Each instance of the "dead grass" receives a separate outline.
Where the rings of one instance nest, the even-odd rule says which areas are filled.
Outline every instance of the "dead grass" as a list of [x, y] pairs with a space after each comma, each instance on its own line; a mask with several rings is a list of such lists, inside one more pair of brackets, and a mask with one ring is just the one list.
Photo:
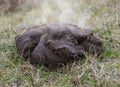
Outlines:
[[[44, 0], [43, 2], [39, 3], [41, 7], [37, 7], [30, 10], [21, 10], [6, 14], [0, 16], [0, 86], [7, 87], [120, 87], [120, 53], [120, 1], [118, 0], [74, 0]], [[84, 28], [90, 28], [94, 29], [95, 33], [95, 35], [101, 39], [104, 43], [104, 57], [102, 61], [99, 60], [93, 56], [89, 56], [84, 60], [80, 60], [71, 64], [69, 64], [65, 67], [62, 68], [56, 72], [51, 72], [47, 70], [44, 66], [34, 66], [30, 65], [28, 61], [24, 61], [17, 53], [14, 40], [14, 37], [24, 31], [26, 27], [29, 27], [30, 25], [34, 25], [46, 23], [60, 23], [60, 22], [77, 24], [78, 25], [83, 27]]]

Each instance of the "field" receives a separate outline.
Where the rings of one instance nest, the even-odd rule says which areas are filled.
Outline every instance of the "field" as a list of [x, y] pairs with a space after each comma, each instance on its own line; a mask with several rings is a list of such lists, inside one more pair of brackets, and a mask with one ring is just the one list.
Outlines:
[[[1, 10], [0, 19], [0, 87], [120, 87], [120, 0], [44, 0], [40, 0], [35, 7], [27, 9], [27, 7], [24, 7], [24, 9], [16, 10], [14, 12], [4, 13]], [[38, 25], [43, 24], [45, 23], [69, 23], [76, 24], [84, 29], [84, 28], [93, 29], [95, 33], [95, 36], [102, 40], [104, 44], [104, 49], [103, 58], [104, 59], [100, 60], [93, 56], [87, 55], [86, 54], [87, 59], [77, 61], [59, 69], [58, 71], [54, 72], [49, 71], [46, 67], [42, 66], [33, 66], [27, 61], [26, 61], [18, 55], [15, 45], [15, 36], [23, 32], [29, 27], [32, 25]]]

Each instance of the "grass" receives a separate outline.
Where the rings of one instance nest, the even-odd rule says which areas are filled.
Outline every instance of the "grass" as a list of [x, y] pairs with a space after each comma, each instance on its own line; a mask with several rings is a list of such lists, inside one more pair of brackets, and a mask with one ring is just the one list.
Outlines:
[[[44, 1], [40, 3], [40, 7], [39, 8], [37, 7], [30, 10], [19, 10], [11, 13], [5, 14], [1, 14], [0, 17], [0, 87], [120, 87], [120, 32], [120, 9], [119, 11], [120, 5], [120, 1], [118, 0], [75, 0], [77, 1], [71, 0], [65, 0], [67, 1], [61, 0], [44, 0]], [[32, 66], [28, 61], [24, 61], [24, 59], [19, 56], [16, 49], [14, 40], [15, 36], [25, 31], [25, 29], [31, 25], [34, 25], [46, 23], [61, 23], [59, 22], [71, 23], [76, 24], [83, 27], [84, 28], [89, 28], [94, 29], [95, 33], [95, 36], [101, 39], [104, 43], [104, 51], [103, 56], [104, 56], [102, 60], [98, 60], [97, 58], [93, 56], [89, 56], [84, 60], [80, 60], [73, 63], [68, 64], [67, 66], [63, 67], [56, 72], [50, 72], [46, 67], [42, 66]]]

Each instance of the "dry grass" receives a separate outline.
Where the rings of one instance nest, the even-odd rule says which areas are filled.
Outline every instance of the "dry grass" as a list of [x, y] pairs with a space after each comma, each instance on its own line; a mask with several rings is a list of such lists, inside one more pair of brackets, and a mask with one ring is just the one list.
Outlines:
[[[120, 1], [118, 0], [45, 0], [40, 3], [38, 3], [40, 7], [36, 7], [30, 10], [19, 10], [12, 13], [5, 14], [1, 14], [0, 17], [0, 87], [120, 87], [120, 32]], [[28, 61], [25, 61], [17, 54], [14, 39], [14, 37], [24, 31], [26, 27], [29, 27], [29, 25], [34, 25], [46, 23], [60, 23], [62, 22], [67, 23], [71, 23], [76, 24], [84, 28], [89, 28], [94, 29], [95, 33], [96, 36], [101, 39], [104, 43], [104, 57], [102, 61], [100, 61], [96, 58], [93, 56], [89, 56], [84, 60], [80, 60], [71, 64], [68, 64], [67, 66], [60, 69], [56, 72], [51, 72], [47, 70], [44, 66], [34, 66], [30, 65]]]

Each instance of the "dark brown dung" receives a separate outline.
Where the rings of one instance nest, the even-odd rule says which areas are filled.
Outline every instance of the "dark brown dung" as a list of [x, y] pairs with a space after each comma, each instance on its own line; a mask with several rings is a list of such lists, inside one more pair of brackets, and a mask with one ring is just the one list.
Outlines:
[[71, 61], [77, 60], [81, 58], [85, 58], [85, 53], [87, 52], [92, 55], [97, 55], [99, 58], [102, 54], [103, 50], [103, 46], [101, 40], [97, 39], [93, 34], [93, 31], [92, 31], [88, 29], [82, 29], [76, 25], [70, 24], [42, 24], [44, 25], [30, 27], [28, 30], [20, 35], [16, 36], [15, 41], [16, 39], [16, 46], [19, 54], [25, 58], [25, 59], [29, 60], [31, 64], [42, 64], [48, 66], [55, 65], [66, 64]]

